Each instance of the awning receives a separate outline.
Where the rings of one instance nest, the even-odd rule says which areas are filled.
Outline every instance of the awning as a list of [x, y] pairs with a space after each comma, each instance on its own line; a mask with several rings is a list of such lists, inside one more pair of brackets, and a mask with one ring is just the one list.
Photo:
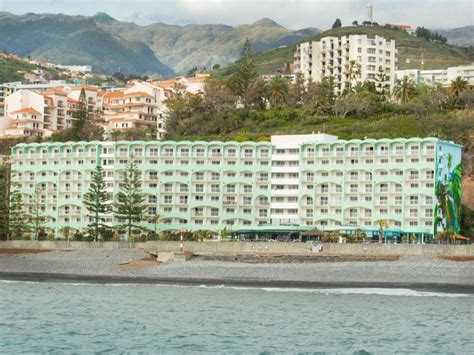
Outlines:
[[324, 235], [324, 233], [320, 230], [316, 228], [317, 229], [314, 229], [301, 233], [302, 236], [307, 237], [319, 237]]

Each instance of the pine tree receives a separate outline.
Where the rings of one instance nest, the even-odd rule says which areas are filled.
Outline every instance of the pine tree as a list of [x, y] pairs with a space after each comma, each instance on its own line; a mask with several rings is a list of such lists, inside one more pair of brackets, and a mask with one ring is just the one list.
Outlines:
[[77, 141], [82, 139], [82, 132], [85, 126], [88, 119], [88, 104], [86, 94], [84, 88], [82, 88], [79, 96], [79, 100], [78, 109], [74, 112], [73, 117], [74, 119], [72, 125], [72, 132], [73, 140], [77, 140]]
[[141, 191], [140, 172], [136, 165], [132, 162], [127, 164], [124, 181], [121, 187], [120, 191], [117, 195], [117, 201], [114, 205], [114, 213], [115, 217], [122, 221], [127, 222], [121, 226], [126, 227], [127, 233], [127, 237], [130, 239], [133, 227], [143, 229], [139, 224], [144, 218], [143, 214], [147, 208], [145, 204], [145, 196]]
[[241, 56], [237, 64], [237, 69], [231, 79], [236, 94], [242, 97], [245, 97], [246, 92], [250, 85], [254, 81], [258, 78], [258, 74], [256, 70], [255, 65], [254, 57], [252, 53], [251, 46], [249, 39], [246, 39], [243, 48]]
[[10, 194], [10, 165], [5, 158], [0, 166], [0, 239], [8, 238], [9, 234], [8, 225], [9, 212]]
[[383, 101], [389, 96], [390, 92], [390, 86], [388, 82], [389, 78], [386, 74], [383, 68], [380, 66], [377, 74], [376, 75], [375, 84], [378, 95], [380, 100]]
[[42, 203], [39, 197], [40, 190], [36, 189], [33, 195], [31, 195], [32, 203], [30, 212], [27, 216], [27, 220], [33, 234], [34, 240], [38, 240], [41, 231], [45, 228], [45, 224], [49, 221], [50, 218], [51, 217], [43, 214], [44, 203]]
[[109, 196], [106, 190], [106, 185], [103, 176], [103, 170], [101, 166], [97, 165], [92, 175], [92, 181], [88, 191], [84, 196], [83, 202], [89, 212], [88, 217], [93, 220], [88, 226], [92, 232], [94, 241], [98, 241], [99, 234], [101, 229], [107, 227], [101, 223], [101, 216], [111, 210], [111, 204]]
[[11, 191], [10, 198], [9, 212], [8, 225], [9, 234], [8, 239], [22, 239], [23, 235], [28, 231], [27, 217], [24, 211], [24, 207], [21, 194], [17, 189], [13, 189], [15, 190]]

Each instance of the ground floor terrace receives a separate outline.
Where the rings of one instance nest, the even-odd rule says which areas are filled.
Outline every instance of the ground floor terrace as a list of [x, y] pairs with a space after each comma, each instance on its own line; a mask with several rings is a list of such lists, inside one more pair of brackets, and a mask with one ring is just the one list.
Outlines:
[[[380, 231], [372, 229], [352, 227], [342, 227], [339, 229], [321, 229], [303, 230], [297, 226], [285, 228], [277, 228], [253, 229], [232, 231], [230, 234], [235, 240], [256, 241], [273, 241], [302, 242], [319, 242], [329, 240], [324, 236], [331, 233], [336, 242], [344, 242], [351, 239], [356, 236], [365, 242], [379, 242]], [[437, 242], [433, 233], [419, 232], [412, 232], [386, 229], [382, 231], [382, 241], [385, 243], [435, 243]]]

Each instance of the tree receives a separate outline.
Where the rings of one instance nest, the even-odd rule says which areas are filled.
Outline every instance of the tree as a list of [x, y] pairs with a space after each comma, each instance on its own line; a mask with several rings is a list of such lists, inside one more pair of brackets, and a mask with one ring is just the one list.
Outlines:
[[201, 241], [207, 240], [212, 238], [212, 235], [210, 231], [206, 230], [199, 230], [194, 233], [195, 235], [195, 240], [203, 242]]
[[22, 239], [25, 233], [29, 232], [28, 231], [27, 217], [24, 211], [24, 207], [21, 194], [18, 189], [11, 190], [10, 198], [9, 213], [8, 224], [8, 228], [9, 234], [7, 235], [7, 239]]
[[89, 114], [88, 109], [88, 104], [86, 94], [84, 88], [82, 88], [79, 97], [79, 101], [78, 108], [73, 114], [72, 130], [73, 136], [77, 137], [76, 141], [82, 139], [82, 131], [86, 124], [87, 119]]
[[39, 240], [40, 233], [44, 230], [46, 224], [49, 220], [51, 216], [44, 215], [43, 212], [44, 208], [44, 204], [41, 200], [40, 195], [40, 189], [36, 188], [33, 195], [30, 195], [31, 201], [31, 207], [30, 212], [27, 216], [27, 220], [32, 232], [34, 240]]
[[221, 65], [220, 67], [220, 64], [214, 64], [212, 68], [212, 70], [215, 70], [220, 69]]
[[358, 26], [359, 25], [357, 20], [354, 20], [352, 23], [353, 26]]
[[323, 78], [322, 82], [314, 83], [310, 83], [307, 90], [308, 99], [305, 103], [304, 108], [304, 112], [312, 116], [327, 114], [332, 111], [335, 100], [334, 87], [334, 80], [331, 76], [330, 78]]
[[117, 196], [117, 201], [114, 205], [115, 210], [114, 213], [115, 217], [122, 221], [126, 222], [121, 226], [127, 229], [127, 237], [130, 238], [132, 234], [132, 228], [144, 229], [138, 224], [143, 220], [143, 216], [147, 208], [145, 204], [145, 196], [141, 191], [140, 172], [136, 165], [132, 162], [128, 162], [125, 172], [124, 180]]
[[361, 72], [361, 65], [357, 62], [355, 60], [351, 60], [346, 66], [345, 70], [346, 80], [345, 90], [346, 92], [350, 92], [352, 87], [352, 83], [358, 81], [356, 80], [360, 78]]
[[0, 238], [8, 238], [9, 234], [9, 215], [10, 193], [10, 165], [7, 159], [5, 157], [0, 165], [0, 234]]
[[469, 208], [467, 205], [462, 204], [461, 206], [460, 227], [460, 234], [464, 236], [469, 237], [472, 241], [474, 238], [474, 210]]
[[109, 194], [106, 189], [106, 184], [104, 180], [102, 166], [97, 165], [92, 175], [92, 180], [88, 192], [84, 195], [83, 202], [89, 212], [88, 217], [93, 220], [88, 226], [92, 232], [94, 242], [98, 240], [101, 229], [106, 228], [106, 225], [101, 223], [101, 218], [111, 210], [111, 204]]
[[390, 90], [390, 86], [388, 82], [389, 78], [387, 74], [385, 72], [382, 66], [380, 66], [377, 75], [376, 73], [375, 83], [376, 89], [380, 100], [383, 101], [389, 96]]
[[156, 213], [150, 220], [150, 222], [154, 224], [154, 233], [156, 236], [157, 232], [157, 226], [159, 222], [162, 218], [162, 217], [163, 216], [158, 213]]
[[219, 240], [227, 240], [229, 235], [229, 229], [228, 231], [227, 227], [224, 227], [223, 229], [219, 231], [219, 237], [218, 235]]
[[342, 27], [342, 24], [340, 19], [338, 17], [333, 24], [332, 26], [333, 30], [334, 28], [338, 28]]
[[69, 239], [72, 231], [72, 228], [69, 226], [64, 226], [60, 229], [60, 233], [66, 238], [67, 242], [68, 243], [69, 243]]
[[398, 101], [402, 103], [406, 103], [410, 101], [416, 94], [416, 88], [414, 84], [412, 82], [409, 77], [405, 76], [404, 76], [402, 80], [398, 82], [394, 89], [393, 94], [393, 95]]
[[288, 80], [279, 76], [274, 76], [271, 80], [268, 86], [268, 99], [272, 108], [282, 106], [287, 102], [289, 95], [289, 85]]
[[246, 96], [246, 92], [252, 82], [258, 78], [258, 75], [255, 66], [254, 57], [252, 53], [250, 39], [246, 39], [244, 43], [243, 49], [240, 58], [237, 63], [237, 68], [231, 79], [231, 83], [234, 88], [235, 93], [245, 100]]
[[453, 81], [452, 80], [449, 88], [449, 92], [455, 96], [458, 97], [460, 94], [461, 93], [467, 89], [468, 82], [465, 80], [460, 76], [457, 76]]

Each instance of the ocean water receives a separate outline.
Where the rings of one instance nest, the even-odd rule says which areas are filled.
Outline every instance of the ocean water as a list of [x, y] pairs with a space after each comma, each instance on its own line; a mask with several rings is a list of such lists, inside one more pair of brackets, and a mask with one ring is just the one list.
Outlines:
[[435, 352], [472, 353], [474, 346], [474, 296], [468, 295], [422, 292], [400, 289], [272, 289], [190, 286], [69, 284], [65, 283], [40, 283], [0, 281], [0, 353], [88, 352], [203, 353], [303, 353], [326, 352], [353, 353], [385, 353], [402, 352], [431, 353]]

